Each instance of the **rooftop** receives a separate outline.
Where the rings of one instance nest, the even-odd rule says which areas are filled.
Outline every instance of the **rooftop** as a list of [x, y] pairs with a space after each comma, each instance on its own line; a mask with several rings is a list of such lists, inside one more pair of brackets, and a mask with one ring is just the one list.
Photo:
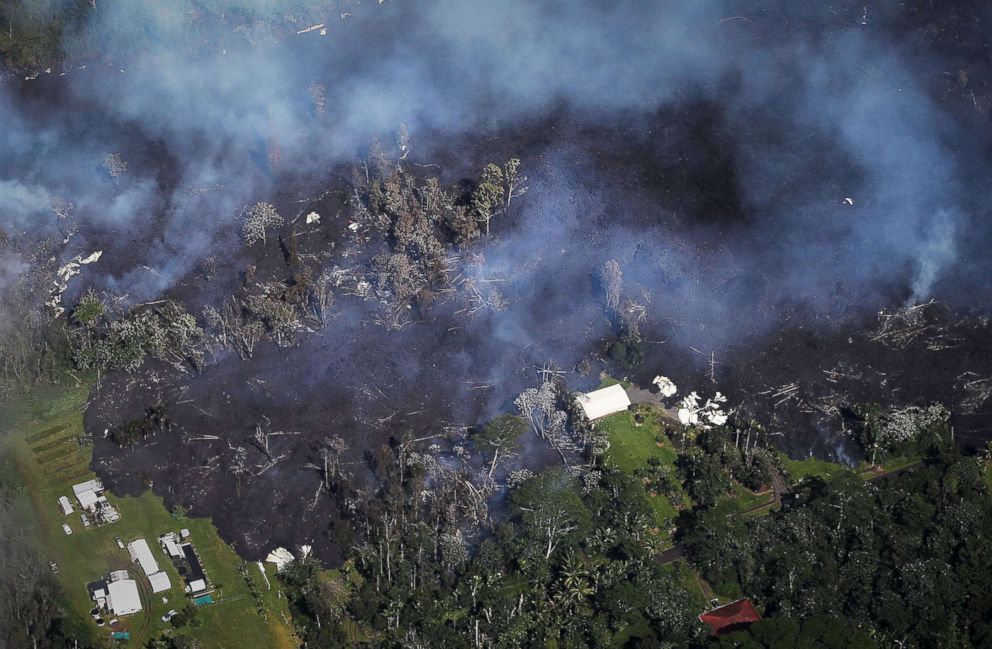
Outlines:
[[115, 615], [126, 615], [138, 612], [142, 609], [137, 583], [136, 581], [129, 579], [111, 582], [108, 586], [108, 594], [109, 600], [108, 604]]
[[158, 572], [147, 576], [152, 587], [152, 592], [156, 593], [171, 589], [171, 582], [168, 575], [164, 572]]
[[749, 599], [743, 599], [701, 614], [698, 618], [710, 627], [712, 635], [721, 636], [741, 630], [753, 623], [761, 620], [761, 617]]
[[141, 566], [146, 575], [152, 575], [159, 572], [159, 567], [145, 539], [139, 538], [129, 543], [127, 547], [132, 559]]
[[622, 385], [616, 384], [611, 386], [579, 395], [577, 401], [590, 421], [625, 410], [632, 404]]

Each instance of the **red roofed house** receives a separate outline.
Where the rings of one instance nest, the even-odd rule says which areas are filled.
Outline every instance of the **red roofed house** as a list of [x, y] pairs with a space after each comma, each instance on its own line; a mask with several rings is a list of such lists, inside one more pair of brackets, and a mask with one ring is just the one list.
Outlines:
[[743, 599], [701, 614], [698, 618], [710, 627], [713, 636], [717, 637], [745, 629], [751, 624], [762, 619], [749, 599]]

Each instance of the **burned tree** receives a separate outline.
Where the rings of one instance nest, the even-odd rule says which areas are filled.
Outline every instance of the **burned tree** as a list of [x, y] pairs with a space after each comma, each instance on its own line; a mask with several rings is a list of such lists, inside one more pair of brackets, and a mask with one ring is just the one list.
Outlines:
[[103, 166], [107, 169], [108, 173], [117, 187], [119, 184], [119, 178], [127, 172], [128, 167], [128, 163], [122, 159], [120, 153], [113, 153], [105, 155]]
[[349, 446], [341, 436], [334, 435], [323, 438], [319, 448], [320, 462], [319, 466], [313, 464], [307, 465], [319, 471], [324, 489], [329, 492], [333, 490], [339, 479], [345, 475], [342, 466], [342, 458]]
[[315, 115], [320, 116], [325, 113], [326, 105], [326, 87], [323, 83], [314, 82], [308, 85], [308, 90], [314, 109]]
[[490, 163], [484, 168], [481, 181], [472, 194], [472, 205], [479, 223], [484, 224], [486, 236], [490, 235], [490, 223], [493, 218], [502, 211], [505, 193], [504, 182], [504, 175], [502, 169], [497, 165]]
[[242, 232], [244, 240], [247, 245], [252, 245], [258, 241], [265, 242], [267, 229], [283, 225], [285, 221], [273, 205], [263, 202], [258, 202], [249, 208], [243, 215]]
[[505, 163], [503, 170], [503, 174], [505, 185], [505, 205], [509, 209], [511, 201], [514, 196], [522, 196], [527, 192], [528, 188], [526, 184], [528, 178], [519, 172], [520, 160], [516, 158], [512, 158]]
[[491, 478], [500, 460], [508, 457], [518, 445], [520, 436], [527, 430], [527, 422], [523, 418], [505, 413], [486, 424], [482, 430], [473, 439], [473, 443], [481, 450], [492, 453], [492, 459], [486, 476]]
[[600, 277], [605, 295], [606, 309], [613, 314], [618, 312], [621, 298], [623, 278], [621, 269], [619, 263], [612, 259], [604, 263], [600, 273]]

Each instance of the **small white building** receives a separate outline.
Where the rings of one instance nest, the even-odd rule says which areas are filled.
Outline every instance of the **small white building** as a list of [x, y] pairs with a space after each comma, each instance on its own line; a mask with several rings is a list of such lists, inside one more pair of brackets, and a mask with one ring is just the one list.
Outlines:
[[122, 616], [140, 612], [142, 608], [138, 589], [137, 582], [131, 579], [122, 579], [108, 584], [107, 606], [113, 611], [114, 615]]
[[68, 515], [72, 513], [73, 509], [71, 504], [69, 500], [66, 496], [60, 496], [58, 500], [59, 505], [64, 515]]
[[91, 491], [95, 493], [100, 493], [105, 489], [99, 479], [93, 479], [73, 485], [73, 492], [78, 497], [83, 491]]
[[160, 544], [167, 555], [173, 558], [179, 558], [183, 556], [178, 544], [178, 536], [173, 532], [169, 532], [160, 536], [159, 539]]
[[153, 593], [157, 593], [171, 589], [171, 582], [168, 575], [164, 572], [158, 572], [147, 576], [151, 585]]
[[164, 543], [165, 550], [170, 557], [179, 558], [183, 556], [183, 555], [177, 544], [172, 540], [166, 540]]
[[186, 588], [188, 593], [193, 594], [206, 590], [207, 588], [206, 582], [202, 579], [198, 579], [191, 582]]
[[159, 567], [145, 539], [139, 538], [127, 544], [128, 551], [133, 561], [139, 564], [146, 575], [150, 576], [159, 572]]
[[95, 491], [87, 489], [79, 492], [76, 495], [81, 508], [87, 511], [94, 512], [99, 498]]
[[580, 395], [576, 398], [587, 418], [591, 421], [619, 412], [626, 410], [631, 404], [630, 400], [621, 384], [617, 384]]

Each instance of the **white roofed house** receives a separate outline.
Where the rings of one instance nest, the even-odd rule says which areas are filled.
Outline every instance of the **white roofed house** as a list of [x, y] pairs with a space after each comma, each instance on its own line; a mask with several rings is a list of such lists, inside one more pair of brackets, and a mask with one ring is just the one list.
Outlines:
[[82, 491], [91, 491], [97, 493], [101, 492], [105, 489], [99, 479], [92, 479], [75, 485], [73, 487], [74, 494], [78, 497]]
[[171, 581], [166, 573], [161, 572], [148, 544], [145, 539], [140, 538], [128, 543], [127, 548], [132, 560], [139, 564], [148, 578], [154, 593], [162, 592], [171, 588]]
[[173, 532], [169, 532], [160, 536], [159, 539], [160, 544], [167, 555], [173, 558], [181, 558], [183, 555], [177, 542], [179, 537]]
[[[105, 488], [97, 478], [73, 485], [73, 491], [82, 509], [94, 515], [98, 523], [112, 523], [120, 519], [119, 513], [107, 500], [103, 493]], [[59, 499], [64, 511], [66, 506]]]
[[127, 544], [128, 551], [132, 559], [141, 566], [146, 575], [152, 575], [159, 572], [159, 567], [145, 539], [139, 538]]
[[168, 575], [164, 572], [157, 572], [147, 576], [151, 585], [153, 593], [157, 593], [171, 589], [171, 581]]
[[577, 402], [588, 420], [593, 421], [627, 409], [632, 404], [622, 385], [617, 384], [577, 396]]
[[85, 489], [76, 493], [76, 496], [79, 502], [81, 508], [92, 513], [95, 511], [99, 496], [92, 489]]
[[141, 602], [137, 582], [131, 579], [124, 579], [109, 583], [107, 589], [107, 606], [112, 610], [114, 614], [120, 616], [132, 614], [141, 611]]

